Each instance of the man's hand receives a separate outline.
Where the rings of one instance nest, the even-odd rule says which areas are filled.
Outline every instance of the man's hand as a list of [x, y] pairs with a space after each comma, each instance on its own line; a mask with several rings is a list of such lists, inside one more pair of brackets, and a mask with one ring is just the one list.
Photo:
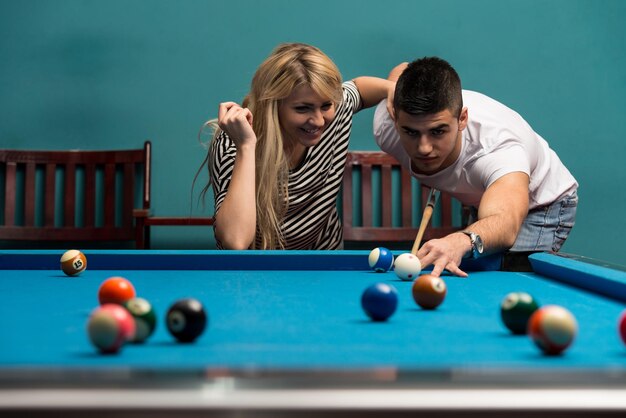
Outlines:
[[[486, 251], [491, 252], [510, 248], [515, 242], [517, 235], [528, 210], [528, 198], [529, 176], [522, 172], [514, 172], [505, 175], [492, 184], [483, 195], [478, 211], [478, 221], [467, 227], [468, 230], [480, 235]], [[424, 243], [417, 253], [423, 267], [433, 264], [433, 275], [439, 276], [444, 269], [458, 276], [467, 277], [466, 273], [459, 268], [463, 256], [471, 250], [471, 242], [469, 237], [461, 232], [456, 232], [440, 239], [435, 239]]]
[[451, 234], [441, 239], [435, 239], [428, 241], [418, 250], [417, 255], [421, 262], [423, 267], [433, 264], [432, 276], [440, 276], [444, 269], [460, 277], [468, 277], [467, 273], [463, 271], [459, 268], [462, 258], [471, 248], [471, 244], [468, 236], [460, 232]]

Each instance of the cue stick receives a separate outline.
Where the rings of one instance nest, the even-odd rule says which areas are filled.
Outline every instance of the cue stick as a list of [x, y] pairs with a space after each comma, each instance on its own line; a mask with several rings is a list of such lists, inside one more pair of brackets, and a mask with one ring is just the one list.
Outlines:
[[412, 254], [417, 254], [420, 245], [426, 228], [431, 218], [435, 204], [440, 194], [440, 191], [434, 188], [431, 188], [429, 193], [428, 200], [423, 213], [421, 223], [411, 251]]

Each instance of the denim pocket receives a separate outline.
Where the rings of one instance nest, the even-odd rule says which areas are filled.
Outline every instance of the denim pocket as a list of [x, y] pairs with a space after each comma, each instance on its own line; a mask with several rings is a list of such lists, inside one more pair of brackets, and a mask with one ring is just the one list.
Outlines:
[[553, 246], [552, 250], [558, 252], [569, 235], [575, 223], [575, 221], [578, 199], [576, 192], [572, 194], [564, 199], [560, 202], [560, 208], [558, 218], [558, 224], [555, 232]]

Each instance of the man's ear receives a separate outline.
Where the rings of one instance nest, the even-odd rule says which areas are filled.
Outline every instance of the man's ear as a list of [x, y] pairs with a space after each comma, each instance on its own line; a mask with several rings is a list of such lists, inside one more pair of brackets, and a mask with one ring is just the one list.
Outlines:
[[463, 107], [459, 116], [459, 129], [457, 130], [461, 131], [465, 129], [467, 125], [468, 121], [468, 109], [467, 107]]

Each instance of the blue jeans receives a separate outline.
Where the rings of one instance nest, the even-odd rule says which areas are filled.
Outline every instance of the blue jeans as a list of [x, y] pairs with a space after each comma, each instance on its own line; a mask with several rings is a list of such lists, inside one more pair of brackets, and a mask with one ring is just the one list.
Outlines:
[[551, 251], [558, 252], [565, 241], [574, 225], [578, 201], [577, 193], [575, 190], [572, 194], [547, 206], [534, 209], [529, 212], [522, 225], [511, 251]]
[[[571, 230], [574, 225], [578, 201], [577, 191], [555, 202], [548, 206], [537, 208], [530, 211], [524, 220], [515, 242], [509, 251], [551, 251], [558, 252], [567, 238]], [[473, 208], [470, 218], [470, 224], [476, 219], [477, 211]]]

